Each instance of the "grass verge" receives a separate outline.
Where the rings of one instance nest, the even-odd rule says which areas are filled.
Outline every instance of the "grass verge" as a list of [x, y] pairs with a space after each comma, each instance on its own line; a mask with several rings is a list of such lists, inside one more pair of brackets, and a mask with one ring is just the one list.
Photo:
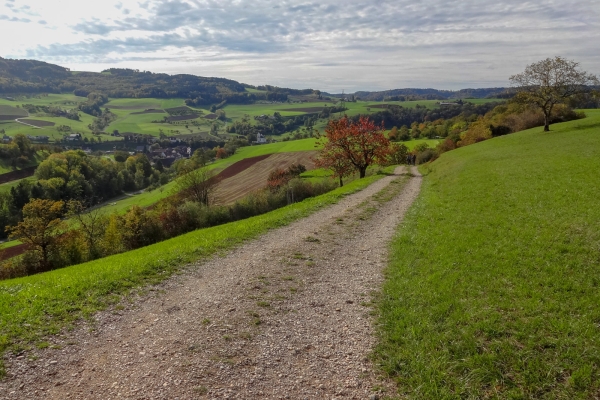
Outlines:
[[[224, 225], [195, 231], [154, 245], [86, 263], [32, 276], [0, 282], [0, 353], [10, 350], [17, 353], [27, 349], [46, 335], [56, 334], [79, 319], [89, 317], [95, 312], [117, 302], [133, 288], [160, 282], [187, 263], [201, 259], [231, 248], [246, 240], [255, 238], [269, 230], [286, 225], [310, 214], [325, 206], [338, 202], [341, 198], [364, 188], [385, 175], [381, 174], [361, 179], [323, 195], [288, 206], [263, 215]], [[0, 375], [5, 373], [0, 363]]]
[[427, 168], [420, 197], [412, 207], [391, 246], [391, 258], [379, 304], [380, 343], [375, 352], [375, 358], [389, 375], [397, 379], [401, 398], [424, 399], [465, 399], [488, 398], [517, 399], [591, 399], [600, 394], [600, 206], [600, 173], [600, 114], [590, 111], [586, 119], [552, 126], [548, 134], [538, 128], [483, 142], [447, 153]]

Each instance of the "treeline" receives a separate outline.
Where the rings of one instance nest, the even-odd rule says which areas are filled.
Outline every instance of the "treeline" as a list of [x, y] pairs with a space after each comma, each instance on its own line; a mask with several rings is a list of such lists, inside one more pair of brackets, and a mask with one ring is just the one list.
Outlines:
[[[424, 106], [417, 106], [413, 108], [408, 108], [400, 106], [391, 106], [384, 110], [370, 114], [369, 117], [378, 124], [383, 123], [388, 130], [395, 126], [399, 127], [403, 125], [409, 126], [414, 122], [420, 123], [442, 119], [450, 119], [460, 115], [466, 118], [473, 116], [482, 116], [500, 104], [500, 102], [493, 102], [476, 105], [468, 102], [461, 103], [463, 104], [458, 103], [449, 107], [431, 109]], [[358, 122], [359, 115], [351, 118]]]
[[[397, 89], [382, 91], [359, 91], [354, 93], [355, 97], [361, 100], [368, 101], [403, 101], [426, 100], [442, 100], [453, 99], [476, 98], [491, 98], [512, 97], [514, 94], [508, 88], [502, 87], [498, 88], [462, 89], [457, 91], [430, 89], [421, 89], [413, 88]], [[342, 97], [339, 93], [336, 97]]]

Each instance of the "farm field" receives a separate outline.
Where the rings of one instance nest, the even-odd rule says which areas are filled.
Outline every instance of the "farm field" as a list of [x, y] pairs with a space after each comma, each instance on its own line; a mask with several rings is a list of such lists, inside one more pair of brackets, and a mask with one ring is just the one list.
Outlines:
[[0, 121], [8, 121], [13, 120], [17, 118], [27, 117], [29, 113], [25, 110], [8, 105], [4, 105], [0, 104]]
[[387, 279], [379, 302], [381, 343], [376, 352], [376, 359], [390, 376], [396, 379], [401, 397], [420, 399], [445, 398], [593, 399], [600, 391], [600, 337], [597, 330], [600, 317], [600, 260], [598, 256], [600, 215], [600, 177], [596, 172], [600, 167], [600, 111], [586, 109], [587, 118], [551, 126], [550, 133], [537, 128], [497, 138], [443, 154], [436, 162], [421, 168], [425, 177], [420, 197], [410, 210], [392, 245], [391, 263], [387, 271]]
[[220, 182], [215, 191], [215, 203], [224, 205], [233, 203], [252, 192], [265, 187], [270, 172], [277, 168], [285, 169], [293, 164], [302, 164], [309, 170], [314, 169], [314, 163], [311, 159], [317, 155], [317, 151], [303, 151], [301, 152], [290, 152], [273, 154], [255, 163], [248, 168]]

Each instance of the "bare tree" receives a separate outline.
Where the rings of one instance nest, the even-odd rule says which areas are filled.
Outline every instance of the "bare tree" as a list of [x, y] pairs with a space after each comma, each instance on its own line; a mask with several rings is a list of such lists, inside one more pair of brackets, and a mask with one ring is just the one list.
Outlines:
[[219, 180], [214, 174], [213, 172], [206, 167], [202, 167], [194, 169], [193, 163], [188, 163], [182, 168], [176, 183], [176, 190], [182, 194], [182, 196], [196, 202], [201, 203], [207, 206], [212, 203], [214, 191]]
[[553, 58], [549, 58], [527, 66], [524, 72], [510, 77], [511, 82], [518, 90], [517, 99], [536, 106], [541, 109], [544, 115], [544, 131], [549, 131], [551, 113], [555, 105], [567, 102], [572, 97], [591, 91], [593, 85], [600, 84], [597, 77], [579, 69], [579, 63], [557, 56]]

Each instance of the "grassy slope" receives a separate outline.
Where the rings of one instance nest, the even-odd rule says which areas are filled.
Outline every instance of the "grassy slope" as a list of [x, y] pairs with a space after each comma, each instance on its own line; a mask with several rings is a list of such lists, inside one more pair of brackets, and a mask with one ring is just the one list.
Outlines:
[[[343, 196], [361, 189], [378, 179], [383, 175], [365, 178], [321, 196], [303, 201], [260, 216], [216, 227], [195, 231], [148, 247], [90, 262], [28, 277], [0, 282], [0, 354], [11, 347], [16, 351], [31, 344], [47, 334], [53, 334], [74, 321], [119, 300], [121, 295], [134, 287], [162, 280], [186, 263], [207, 257], [237, 245], [242, 241], [254, 238], [270, 229], [277, 228], [309, 214], [324, 206], [339, 201]], [[3, 368], [0, 363], [0, 377]]]
[[580, 399], [597, 397], [600, 386], [600, 255], [600, 209], [597, 204], [600, 194], [600, 111], [594, 110], [583, 120], [553, 125], [550, 134], [538, 128], [491, 140], [447, 153], [431, 165], [423, 185], [421, 196], [412, 208], [392, 245], [392, 255], [381, 302], [381, 343], [376, 354], [386, 371], [397, 378], [400, 392], [411, 398], [427, 399], [502, 398]]

